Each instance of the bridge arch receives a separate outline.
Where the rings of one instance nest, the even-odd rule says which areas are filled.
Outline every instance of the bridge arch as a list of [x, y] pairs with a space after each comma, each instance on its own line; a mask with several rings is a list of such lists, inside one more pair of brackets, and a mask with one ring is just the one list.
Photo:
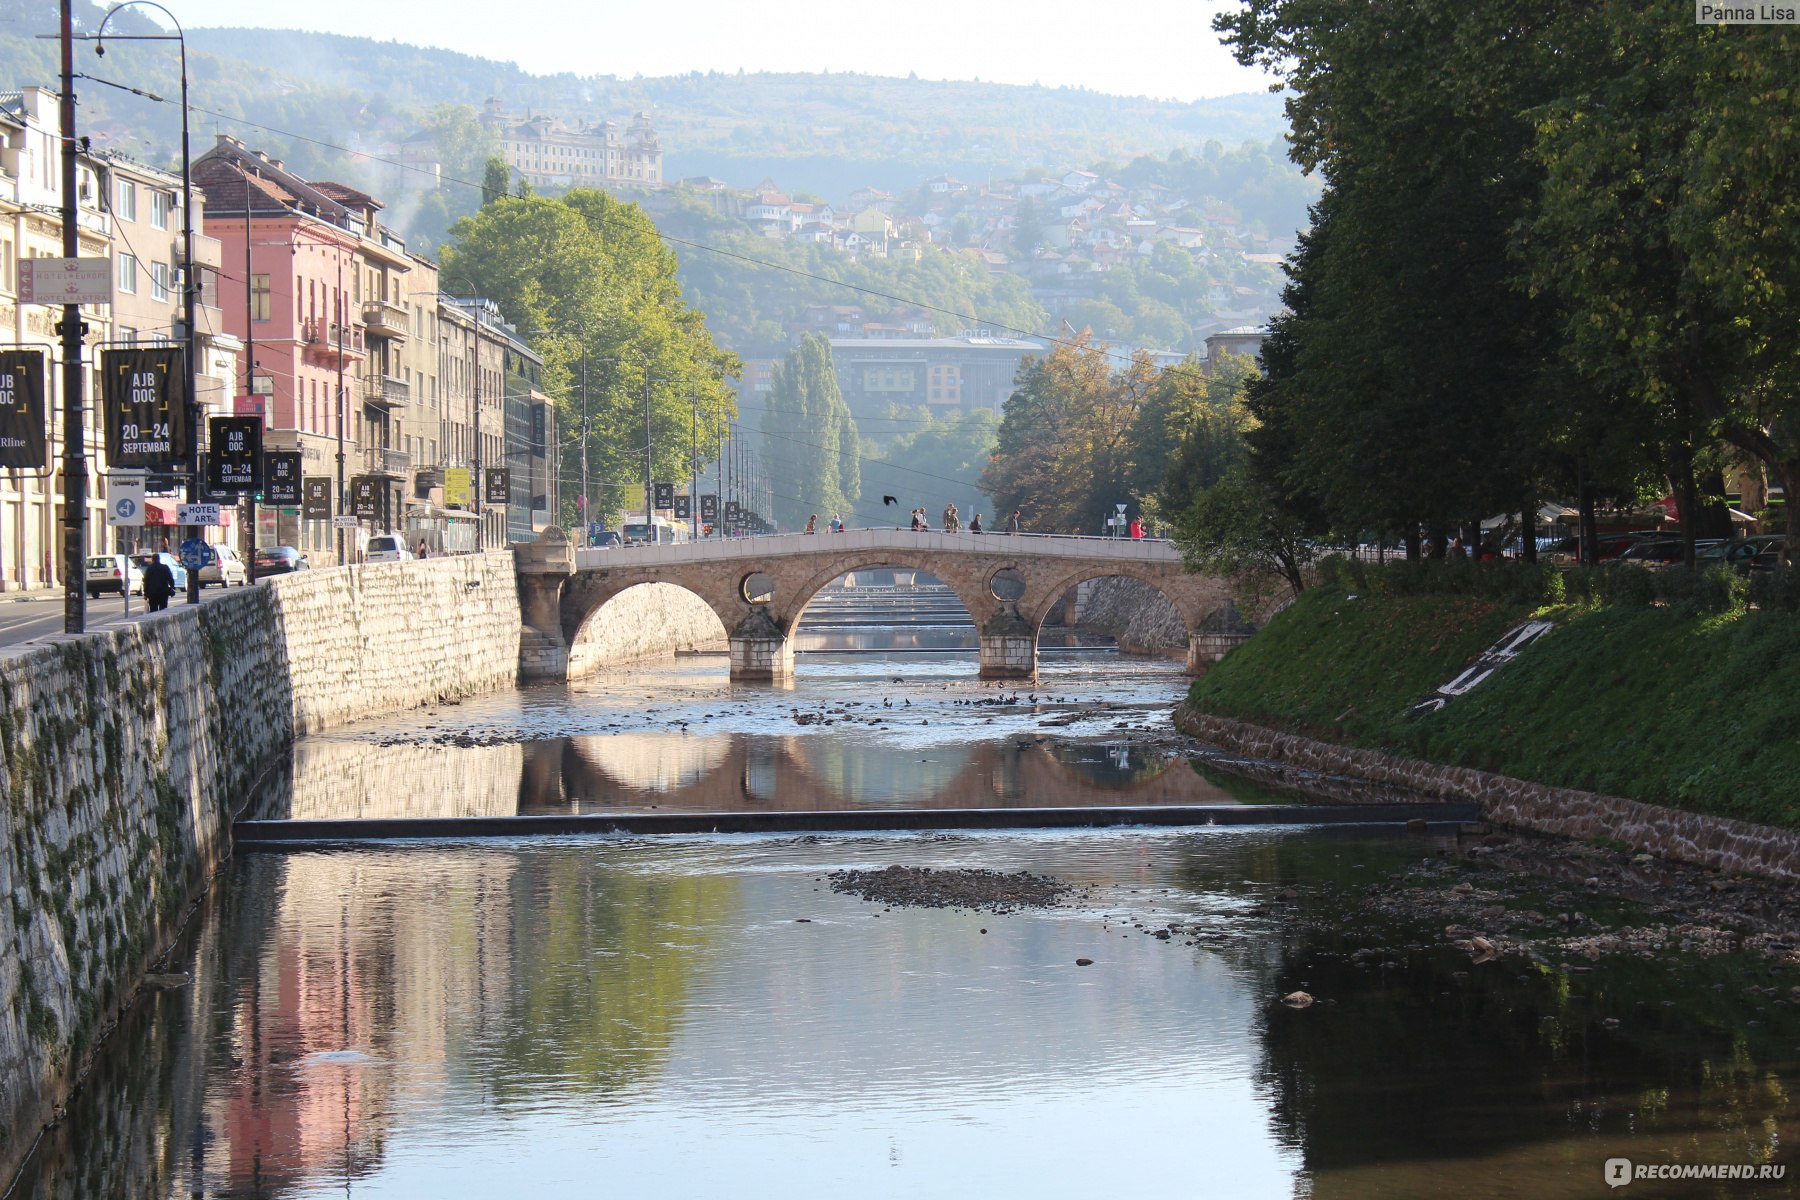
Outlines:
[[[613, 580], [585, 588], [577, 606], [564, 608], [564, 630], [568, 659], [568, 678], [588, 674], [605, 662], [644, 657], [667, 646], [672, 628], [678, 649], [691, 649], [726, 639], [727, 630], [715, 599], [692, 586], [690, 580], [673, 579]], [[603, 613], [613, 601], [642, 587], [658, 591], [656, 608], [660, 627], [655, 631], [627, 623], [607, 622]]]
[[793, 585], [792, 606], [782, 630], [784, 635], [791, 638], [795, 635], [806, 610], [822, 591], [836, 580], [859, 571], [894, 569], [928, 574], [944, 583], [959, 600], [977, 625], [981, 622], [984, 607], [990, 608], [996, 603], [990, 594], [985, 597], [985, 606], [979, 588], [973, 587], [971, 578], [945, 578], [937, 568], [924, 566], [920, 562], [908, 561], [900, 554], [848, 560], [851, 565], [840, 568], [834, 565], [814, 571]]

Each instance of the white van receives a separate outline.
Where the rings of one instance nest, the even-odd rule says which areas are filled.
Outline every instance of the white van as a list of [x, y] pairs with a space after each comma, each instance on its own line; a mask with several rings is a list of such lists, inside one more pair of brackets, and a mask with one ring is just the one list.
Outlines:
[[371, 563], [405, 561], [413, 559], [414, 555], [408, 548], [405, 540], [400, 534], [375, 534], [368, 539], [365, 560]]

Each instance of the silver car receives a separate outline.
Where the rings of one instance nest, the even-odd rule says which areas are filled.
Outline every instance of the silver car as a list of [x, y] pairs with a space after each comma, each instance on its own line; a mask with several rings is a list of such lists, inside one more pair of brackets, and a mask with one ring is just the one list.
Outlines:
[[248, 585], [248, 568], [232, 546], [215, 545], [208, 548], [212, 551], [211, 561], [200, 568], [199, 579], [202, 587], [214, 584], [223, 586], [238, 585]]

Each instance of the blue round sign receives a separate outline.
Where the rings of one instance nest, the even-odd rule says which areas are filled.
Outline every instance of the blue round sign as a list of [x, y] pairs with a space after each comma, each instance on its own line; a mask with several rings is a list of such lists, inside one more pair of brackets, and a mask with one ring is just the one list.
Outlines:
[[115, 512], [118, 519], [122, 521], [128, 521], [136, 514], [138, 507], [136, 501], [128, 497], [118, 499], [115, 505]]
[[183, 566], [189, 570], [197, 571], [210, 563], [211, 553], [209, 545], [201, 538], [187, 538], [180, 544], [180, 558]]

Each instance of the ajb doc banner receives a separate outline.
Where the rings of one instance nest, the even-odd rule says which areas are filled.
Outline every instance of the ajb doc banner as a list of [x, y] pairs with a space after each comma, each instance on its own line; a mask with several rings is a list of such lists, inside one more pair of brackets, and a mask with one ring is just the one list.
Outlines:
[[46, 369], [44, 352], [39, 350], [0, 350], [0, 468], [41, 470], [47, 466], [45, 391]]
[[105, 349], [101, 350], [101, 389], [107, 461], [112, 469], [135, 468], [166, 472], [186, 464], [191, 451], [191, 431], [188, 426], [187, 379], [184, 350], [180, 347], [161, 346]]

